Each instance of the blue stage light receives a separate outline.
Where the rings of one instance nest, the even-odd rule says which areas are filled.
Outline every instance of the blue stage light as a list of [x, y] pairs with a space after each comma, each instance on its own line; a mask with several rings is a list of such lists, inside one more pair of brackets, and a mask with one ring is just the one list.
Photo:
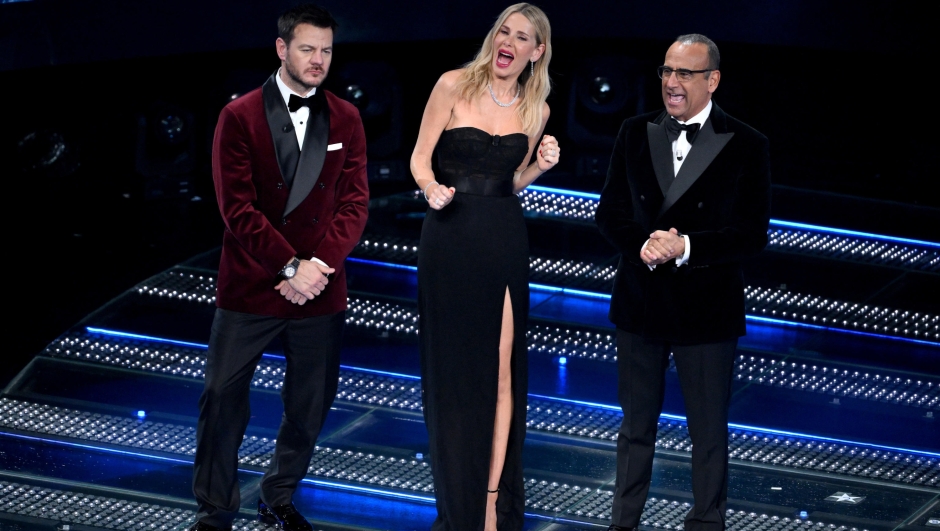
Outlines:
[[621, 407], [617, 406], [597, 403], [546, 396], [542, 395], [530, 394], [528, 396], [532, 398], [565, 403], [576, 405], [592, 407], [600, 409], [604, 409], [612, 411], [621, 412]]
[[539, 192], [550, 193], [569, 196], [586, 198], [588, 199], [599, 200], [600, 196], [599, 194], [554, 188], [532, 185], [530, 185], [525, 189]]
[[912, 245], [916, 245], [934, 248], [940, 248], [940, 243], [870, 233], [827, 227], [795, 222], [771, 219], [769, 224], [773, 227], [782, 227], [809, 230], [840, 235], [887, 241]]
[[567, 363], [567, 358], [564, 356], [560, 356], [558, 359], [558, 364], [562, 366], [565, 366]]
[[339, 365], [342, 369], [360, 372], [362, 372], [406, 379], [418, 381], [421, 379], [420, 376], [411, 375], [386, 371], [370, 369], [344, 365]]
[[146, 418], [146, 412], [143, 410], [137, 410], [135, 414], [138, 419], [142, 420]]
[[99, 451], [105, 453], [137, 457], [168, 462], [192, 465], [192, 460], [187, 460], [160, 456], [149, 454], [121, 450], [87, 444], [76, 443], [53, 439], [2, 432], [0, 432], [0, 437], [7, 437], [44, 443], [88, 450]]
[[762, 322], [779, 325], [806, 328], [844, 333], [897, 341], [904, 341], [912, 343], [934, 346], [940, 345], [940, 342], [932, 342], [926, 340], [904, 337], [884, 335], [871, 332], [867, 332], [842, 328], [829, 327], [807, 323], [769, 318], [751, 315], [746, 315], [747, 320]]
[[417, 267], [409, 265], [397, 264], [385, 262], [356, 258], [348, 257], [347, 261], [355, 263], [359, 263], [367, 265], [372, 265], [385, 268], [406, 270], [411, 271], [417, 271]]
[[806, 511], [800, 511], [799, 513], [799, 517], [802, 519], [804, 519], [808, 518], [808, 512]]
[[339, 490], [373, 494], [391, 498], [409, 500], [424, 503], [435, 503], [435, 498], [432, 496], [415, 495], [399, 492], [353, 485], [336, 483], [327, 481], [311, 479], [302, 479], [302, 483], [331, 488]]
[[557, 293], [567, 295], [584, 297], [607, 300], [611, 300], [611, 294], [592, 292], [568, 288], [564, 288], [533, 283], [529, 283], [530, 290]]
[[86, 332], [93, 334], [98, 334], [137, 340], [149, 341], [174, 345], [206, 349], [207, 345], [203, 344], [169, 339], [143, 335], [106, 329], [91, 327], [86, 327]]

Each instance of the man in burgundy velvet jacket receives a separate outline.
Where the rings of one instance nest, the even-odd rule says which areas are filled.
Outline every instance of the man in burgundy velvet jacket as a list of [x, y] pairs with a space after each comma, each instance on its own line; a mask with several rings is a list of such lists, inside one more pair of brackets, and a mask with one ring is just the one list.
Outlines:
[[283, 385], [284, 412], [271, 465], [261, 481], [257, 515], [264, 522], [289, 530], [312, 529], [292, 504], [292, 494], [305, 474], [319, 433], [337, 391], [340, 345], [347, 303], [344, 261], [358, 242], [366, 224], [368, 196], [365, 136], [357, 108], [319, 87], [329, 72], [335, 21], [326, 10], [309, 4], [293, 7], [278, 20], [279, 37], [275, 43], [282, 67], [261, 87], [229, 103], [220, 114], [213, 145], [213, 179], [225, 227], [217, 290], [217, 310], [211, 330], [204, 391], [200, 400], [193, 487], [198, 506], [197, 521], [190, 529], [198, 531], [229, 530], [240, 506], [237, 472], [238, 450], [249, 420], [249, 386], [263, 351], [275, 337], [279, 338], [289, 365]]

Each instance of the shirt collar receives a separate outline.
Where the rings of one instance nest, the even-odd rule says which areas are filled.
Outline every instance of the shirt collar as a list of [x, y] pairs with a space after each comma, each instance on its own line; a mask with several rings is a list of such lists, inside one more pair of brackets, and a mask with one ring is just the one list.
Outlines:
[[711, 99], [709, 99], [704, 109], [687, 121], [679, 121], [679, 123], [684, 124], [696, 124], [703, 125], [708, 118], [713, 105]]
[[315, 94], [317, 88], [315, 87], [305, 95], [298, 94], [287, 86], [280, 77], [280, 73], [281, 69], [279, 68], [275, 76], [277, 85], [286, 105], [287, 105], [289, 101], [290, 95], [295, 94], [300, 97], [306, 97], [311, 96]]

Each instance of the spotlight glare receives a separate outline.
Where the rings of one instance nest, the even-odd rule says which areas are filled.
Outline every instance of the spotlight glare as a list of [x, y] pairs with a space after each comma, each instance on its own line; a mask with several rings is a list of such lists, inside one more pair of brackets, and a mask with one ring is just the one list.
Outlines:
[[345, 95], [346, 93], [345, 99], [351, 103], [361, 111], [368, 106], [368, 97], [365, 91], [357, 84], [351, 84], [346, 87]]
[[599, 76], [594, 78], [591, 89], [591, 97], [594, 102], [602, 105], [607, 103], [613, 98], [613, 90], [610, 82], [607, 77]]

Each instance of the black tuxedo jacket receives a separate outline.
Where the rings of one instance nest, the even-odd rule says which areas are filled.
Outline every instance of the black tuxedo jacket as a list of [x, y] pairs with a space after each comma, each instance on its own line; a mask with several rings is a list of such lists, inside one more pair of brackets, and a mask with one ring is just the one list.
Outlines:
[[[769, 145], [767, 138], [752, 128], [724, 113], [715, 103], [678, 175], [674, 177], [671, 144], [661, 123], [669, 116], [664, 110], [625, 120], [617, 138], [595, 219], [602, 234], [622, 254], [615, 280], [609, 318], [618, 328], [649, 338], [691, 344], [729, 340], [745, 334], [744, 284], [741, 267], [742, 260], [761, 251], [766, 246], [770, 204], [770, 178]], [[641, 261], [640, 250], [653, 231], [674, 228], [690, 237], [690, 261], [678, 268], [672, 260], [651, 270]]]

